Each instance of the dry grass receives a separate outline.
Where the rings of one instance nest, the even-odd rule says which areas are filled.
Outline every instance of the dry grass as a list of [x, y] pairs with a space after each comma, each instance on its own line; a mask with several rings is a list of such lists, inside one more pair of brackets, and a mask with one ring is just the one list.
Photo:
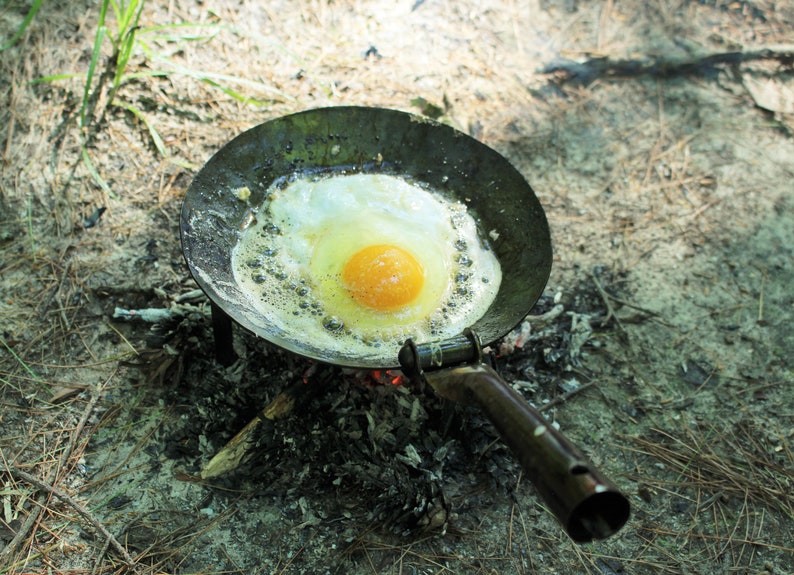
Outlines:
[[[639, 474], [632, 477], [639, 482], [642, 496], [648, 503], [662, 501], [672, 515], [677, 517], [677, 528], [662, 525], [658, 518], [647, 518], [639, 535], [644, 542], [642, 556], [665, 549], [678, 549], [678, 561], [707, 561], [724, 565], [731, 569], [745, 569], [753, 564], [757, 553], [772, 550], [792, 553], [792, 520], [794, 516], [794, 463], [788, 439], [777, 426], [762, 425], [755, 417], [732, 424], [717, 422], [695, 426], [684, 425], [674, 431], [653, 430], [642, 436], [625, 437], [632, 452], [643, 456]], [[647, 472], [647, 466], [657, 466], [664, 470], [663, 474]], [[775, 509], [780, 517], [773, 519]]]
[[688, 490], [694, 490], [695, 514], [719, 501], [723, 502], [731, 498], [779, 510], [793, 519], [794, 495], [792, 484], [794, 477], [794, 463], [787, 439], [766, 426], [758, 427], [757, 422], [742, 421], [726, 428], [719, 424], [694, 428], [686, 427], [674, 434], [653, 429], [648, 436], [632, 438], [638, 452], [649, 455], [677, 474], [676, 479], [665, 486], [669, 490], [676, 486], [686, 486]]

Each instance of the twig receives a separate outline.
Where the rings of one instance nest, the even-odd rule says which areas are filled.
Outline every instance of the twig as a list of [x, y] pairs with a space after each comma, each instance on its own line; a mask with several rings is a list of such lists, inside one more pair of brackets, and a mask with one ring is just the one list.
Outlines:
[[560, 304], [556, 304], [552, 309], [542, 314], [536, 315], [526, 315], [525, 320], [530, 322], [534, 331], [536, 331], [550, 324], [564, 312], [564, 306]]
[[602, 287], [595, 274], [591, 274], [592, 280], [607, 308], [607, 315], [601, 322], [601, 326], [604, 327], [608, 322], [610, 318], [614, 318], [621, 331], [625, 331], [611, 304], [611, 298]]
[[123, 308], [116, 307], [112, 318], [130, 321], [137, 320], [150, 323], [159, 323], [181, 318], [192, 313], [202, 313], [201, 309], [189, 304], [173, 304], [168, 308], [149, 308], [128, 310]]
[[765, 270], [762, 270], [761, 283], [759, 291], [758, 312], [757, 324], [762, 325], [764, 320], [764, 289], [767, 275]]
[[74, 451], [78, 440], [87, 422], [94, 410], [98, 402], [102, 395], [105, 385], [110, 382], [118, 370], [118, 366], [109, 377], [102, 383], [96, 386], [91, 398], [85, 408], [81, 417], [72, 433], [69, 444], [62, 454], [58, 464], [58, 468], [53, 476], [57, 478], [58, 473], [63, 469]]
[[[12, 540], [0, 551], [0, 563], [7, 561], [16, 549], [20, 545], [27, 535], [33, 528], [33, 526], [38, 519], [40, 513], [44, 506], [46, 495], [40, 495], [36, 501], [36, 505], [31, 510], [25, 521], [16, 533]], [[5, 469], [10, 469], [4, 461]]]
[[[780, 550], [789, 553], [794, 551], [794, 547], [769, 543], [761, 540], [756, 540], [749, 538], [738, 538], [731, 540], [735, 543], [763, 547], [771, 549]], [[691, 531], [686, 534], [688, 538], [696, 539], [718, 541], [724, 541], [725, 537], [719, 535], [715, 535], [692, 532]], [[665, 529], [657, 527], [647, 530], [658, 535], [679, 536], [682, 534], [670, 529]]]
[[254, 444], [255, 432], [261, 423], [268, 420], [272, 421], [285, 417], [291, 413], [295, 407], [315, 393], [328, 389], [327, 382], [333, 372], [329, 371], [321, 376], [311, 377], [306, 380], [300, 379], [283, 391], [271, 402], [215, 455], [201, 471], [201, 479], [210, 479], [229, 472], [239, 467], [243, 459]]
[[[4, 160], [7, 164], [11, 162], [11, 145], [14, 133], [16, 117], [12, 109], [9, 115], [4, 155]], [[12, 78], [11, 89], [11, 95], [10, 99], [13, 100], [15, 91], [15, 83]]]
[[[63, 452], [56, 468], [51, 475], [51, 481], [55, 481], [71, 456], [87, 421], [95, 407], [105, 386], [115, 374], [115, 369], [112, 375], [103, 383], [98, 385], [91, 399], [84, 410], [81, 418], [74, 429], [67, 447]], [[45, 505], [46, 496], [40, 495], [36, 500], [36, 505], [32, 507], [27, 518], [13, 538], [0, 552], [0, 560], [6, 560], [10, 557], [32, 529]], [[11, 465], [3, 459], [3, 464], [8, 472], [13, 474]]]
[[705, 76], [715, 73], [720, 65], [737, 66], [743, 63], [755, 61], [771, 60], [779, 62], [783, 65], [791, 65], [794, 60], [794, 46], [783, 45], [754, 50], [725, 52], [680, 58], [656, 57], [633, 59], [611, 59], [607, 57], [594, 57], [582, 62], [566, 60], [550, 64], [543, 69], [542, 73], [555, 75], [560, 83], [571, 82], [582, 86], [601, 78], [614, 79], [647, 76], [657, 78], [664, 78], [688, 76]]
[[96, 558], [95, 563], [91, 575], [97, 575], [101, 569], [101, 565], [106, 554], [111, 544], [111, 539], [106, 539], [105, 543]]
[[[661, 318], [663, 317], [659, 313], [637, 305], [608, 293], [600, 284], [594, 274], [591, 274], [595, 285], [605, 302], [609, 310], [610, 306], [608, 300], [633, 309], [653, 317], [655, 321], [667, 327], [673, 328], [676, 327]], [[620, 323], [615, 315], [613, 309], [612, 316]], [[609, 318], [609, 314], [606, 319], [602, 322], [602, 326]]]
[[118, 541], [86, 508], [65, 492], [55, 487], [20, 469], [6, 466], [6, 468], [9, 473], [16, 478], [27, 482], [38, 489], [46, 492], [56, 497], [71, 507], [89, 523], [110, 542], [110, 544], [130, 568], [137, 572], [139, 567], [136, 561]]
[[542, 412], [547, 410], [566, 401], [575, 395], [584, 391], [594, 385], [595, 381], [590, 381], [559, 396], [555, 397], [547, 403], [538, 408], [537, 411]]

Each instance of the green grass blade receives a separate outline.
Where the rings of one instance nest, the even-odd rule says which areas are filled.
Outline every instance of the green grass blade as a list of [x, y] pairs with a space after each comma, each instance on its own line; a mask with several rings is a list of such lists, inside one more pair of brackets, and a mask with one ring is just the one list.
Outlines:
[[164, 70], [147, 70], [143, 71], [137, 72], [132, 72], [124, 76], [128, 80], [143, 78], [160, 77], [167, 77], [174, 73]]
[[103, 0], [100, 9], [100, 14], [98, 23], [98, 27], [102, 28], [105, 24], [106, 15], [109, 2], [108, 0]]
[[87, 150], [84, 145], [81, 151], [82, 159], [95, 182], [103, 189], [108, 196], [114, 199], [117, 199], [117, 195], [113, 192], [109, 186], [100, 175], [96, 169], [88, 154]]
[[20, 39], [40, 8], [44, 0], [35, 0], [31, 8], [20, 26], [10, 40], [0, 47], [0, 52], [4, 51], [12, 46]]
[[[94, 50], [96, 50], [97, 41], [97, 37], [100, 33], [101, 30], [104, 37], [109, 34], [105, 24], [109, 2], [109, 0], [102, 0], [100, 7], [100, 12], [98, 21], [97, 26], [97, 31], [95, 37], [95, 41]], [[92, 60], [93, 58], [94, 52], [92, 52]], [[112, 37], [111, 40], [112, 43]]]
[[215, 81], [208, 78], [198, 78], [202, 81], [214, 87], [227, 95], [240, 102], [246, 104], [253, 104], [259, 106], [266, 105], [268, 102], [257, 99], [240, 93], [230, 88], [224, 86]]
[[[150, 58], [165, 63], [167, 67], [171, 69], [169, 74], [176, 74], [193, 78], [200, 81], [206, 82], [216, 87], [221, 88], [231, 84], [236, 84], [250, 87], [279, 96], [286, 101], [295, 101], [295, 98], [272, 86], [263, 83], [234, 76], [204, 71], [197, 71], [177, 64], [166, 59], [159, 58], [156, 54], [152, 54]], [[257, 100], [249, 97], [249, 101], [256, 102]]]
[[144, 124], [147, 129], [158, 152], [165, 158], [169, 156], [168, 151], [159, 133], [151, 122], [143, 113], [140, 109], [128, 103], [115, 101], [112, 105], [125, 109], [131, 113]]
[[135, 44], [135, 29], [133, 28], [129, 33], [124, 36], [120, 45], [118, 53], [116, 57], [116, 64], [113, 85], [114, 92], [117, 90], [124, 76], [128, 62]]
[[34, 381], [46, 388], [44, 381], [26, 364], [6, 342], [1, 336], [0, 338], [0, 342], [2, 345], [11, 355], [17, 362], [30, 376]]
[[88, 110], [88, 104], [91, 92], [91, 87], [98, 60], [100, 56], [102, 43], [107, 33], [107, 28], [101, 25], [97, 30], [95, 37], [94, 45], [90, 62], [86, 78], [80, 114], [80, 127], [84, 129], [87, 125], [86, 117]]
[[128, 5], [128, 9], [125, 15], [125, 24], [123, 29], [125, 32], [133, 30], [137, 28], [144, 6], [146, 0], [135, 0]]
[[108, 4], [113, 8], [114, 15], [117, 23], [117, 28], [121, 29], [122, 12], [122, 8], [116, 0], [103, 0], [103, 7], [106, 11]]
[[182, 66], [148, 46], [144, 41], [138, 43], [148, 61], [164, 63], [164, 69], [152, 75], [165, 76], [174, 74], [189, 77], [207, 83], [239, 101], [260, 105], [267, 105], [268, 101], [246, 96], [227, 86], [233, 84], [251, 87], [255, 89], [277, 95], [284, 101], [295, 101], [295, 98], [280, 90], [268, 84], [234, 76], [204, 71], [198, 71]]
[[197, 165], [187, 160], [178, 158], [170, 155], [167, 159], [168, 163], [186, 170], [197, 172], [201, 167], [200, 165]]
[[135, 0], [125, 5], [117, 2], [113, 0], [112, 4], [114, 9], [117, 25], [117, 29], [120, 37], [128, 31], [130, 24], [131, 17], [137, 3]]
[[66, 73], [62, 74], [57, 74], [34, 79], [29, 81], [28, 84], [30, 85], [42, 83], [49, 83], [58, 81], [63, 80], [71, 79], [83, 76], [83, 74], [75, 73]]
[[144, 0], [134, 0], [125, 6], [121, 5], [121, 11], [118, 10], [119, 6], [114, 2], [114, 8], [117, 18], [117, 37], [114, 46], [115, 68], [112, 91], [114, 95], [124, 78], [129, 60], [133, 52], [136, 42], [136, 34], [138, 30], [138, 25], [144, 6]]
[[33, 230], [33, 221], [32, 214], [31, 199], [28, 195], [26, 206], [26, 218], [28, 230], [28, 236], [30, 240], [30, 251], [32, 255], [34, 263], [37, 261], [36, 251], [37, 251], [35, 236]]
[[[157, 41], [169, 43], [204, 41], [211, 41], [224, 27], [220, 24], [214, 22], [204, 23], [180, 22], [179, 23], [159, 24], [140, 28], [138, 36], [144, 36], [152, 41]], [[209, 34], [200, 34], [203, 29], [209, 29]], [[193, 33], [182, 30], [195, 29]]]

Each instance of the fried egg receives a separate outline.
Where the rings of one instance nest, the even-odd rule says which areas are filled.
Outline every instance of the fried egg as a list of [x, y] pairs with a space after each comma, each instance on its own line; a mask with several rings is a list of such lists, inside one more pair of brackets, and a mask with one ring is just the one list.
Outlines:
[[400, 347], [408, 337], [419, 343], [455, 336], [483, 316], [496, 296], [502, 278], [498, 260], [478, 233], [476, 222], [462, 203], [449, 200], [420, 184], [396, 175], [333, 172], [326, 174], [298, 174], [275, 182], [265, 194], [265, 203], [257, 208], [254, 222], [242, 232], [232, 257], [235, 279], [260, 313], [299, 340], [310, 340], [316, 348], [328, 350], [329, 356], [345, 357], [368, 356], [374, 347], [396, 358]]

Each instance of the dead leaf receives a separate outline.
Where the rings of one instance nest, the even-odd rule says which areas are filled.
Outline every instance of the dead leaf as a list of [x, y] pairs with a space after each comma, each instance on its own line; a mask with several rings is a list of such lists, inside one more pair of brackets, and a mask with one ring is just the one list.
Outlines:
[[775, 113], [786, 114], [794, 114], [794, 75], [760, 76], [746, 74], [743, 77], [743, 84], [758, 107]]
[[53, 394], [50, 399], [50, 403], [57, 404], [62, 402], [84, 391], [89, 386], [81, 384], [74, 384], [76, 385], [65, 386], [61, 386], [53, 390]]

